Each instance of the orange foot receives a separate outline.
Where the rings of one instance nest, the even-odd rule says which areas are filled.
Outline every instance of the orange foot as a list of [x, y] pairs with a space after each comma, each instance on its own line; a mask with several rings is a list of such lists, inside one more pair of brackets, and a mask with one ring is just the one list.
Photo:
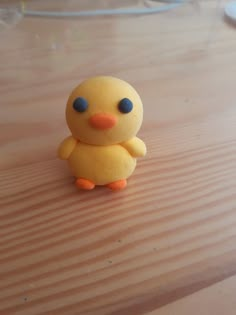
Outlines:
[[113, 191], [118, 191], [123, 189], [127, 186], [127, 182], [124, 178], [124, 180], [120, 180], [109, 184], [106, 186], [109, 188]]
[[81, 189], [86, 190], [91, 190], [95, 188], [95, 184], [91, 181], [86, 179], [80, 178], [76, 180], [76, 186]]

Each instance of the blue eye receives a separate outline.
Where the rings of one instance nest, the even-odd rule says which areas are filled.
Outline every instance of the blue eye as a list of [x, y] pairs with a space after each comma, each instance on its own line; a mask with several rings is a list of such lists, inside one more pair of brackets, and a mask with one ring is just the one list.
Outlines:
[[76, 111], [81, 113], [86, 111], [88, 107], [88, 103], [86, 99], [82, 97], [79, 97], [75, 99], [73, 103], [73, 107], [75, 111], [76, 109]]
[[127, 98], [123, 98], [119, 103], [118, 107], [120, 112], [124, 113], [128, 113], [132, 111], [133, 107], [133, 103]]

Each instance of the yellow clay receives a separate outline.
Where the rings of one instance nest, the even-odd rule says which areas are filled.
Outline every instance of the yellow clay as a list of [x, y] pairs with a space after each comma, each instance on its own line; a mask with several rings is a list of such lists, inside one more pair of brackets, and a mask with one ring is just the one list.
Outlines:
[[68, 100], [66, 110], [66, 117], [67, 123], [72, 135], [64, 140], [60, 146], [58, 152], [58, 156], [62, 159], [68, 160], [70, 168], [73, 174], [77, 179], [77, 186], [86, 189], [91, 189], [98, 185], [105, 185], [114, 190], [118, 190], [124, 188], [126, 184], [126, 180], [134, 171], [136, 164], [136, 158], [146, 155], [146, 147], [143, 141], [135, 136], [142, 125], [143, 113], [143, 108], [141, 100], [135, 89], [126, 82], [116, 78], [103, 76], [105, 77], [95, 77], [85, 81], [73, 90]]

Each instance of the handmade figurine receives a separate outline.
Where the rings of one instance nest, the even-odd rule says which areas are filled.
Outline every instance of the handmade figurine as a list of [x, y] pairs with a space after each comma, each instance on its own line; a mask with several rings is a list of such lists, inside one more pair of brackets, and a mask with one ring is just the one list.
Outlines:
[[88, 79], [83, 82], [73, 90], [68, 100], [66, 110], [66, 117], [67, 123], [72, 135], [63, 141], [58, 150], [58, 154], [61, 159], [68, 160], [69, 166], [73, 174], [76, 178], [76, 184], [79, 189], [91, 190], [97, 185], [104, 185], [114, 191], [120, 190], [126, 187], [127, 183], [127, 179], [133, 172], [136, 166], [136, 158], [146, 155], [146, 147], [143, 141], [136, 137], [136, 135], [141, 126], [143, 118], [143, 108], [141, 99], [133, 87], [126, 82], [116, 78], [112, 77], [101, 76]]

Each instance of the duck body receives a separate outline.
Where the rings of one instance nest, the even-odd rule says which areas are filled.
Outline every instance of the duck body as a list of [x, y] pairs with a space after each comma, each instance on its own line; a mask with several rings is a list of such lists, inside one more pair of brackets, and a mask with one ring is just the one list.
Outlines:
[[92, 182], [96, 185], [107, 185], [114, 182], [127, 179], [133, 172], [135, 168], [136, 164], [136, 159], [130, 155], [130, 154], [122, 145], [118, 144], [103, 146], [99, 146], [86, 144], [81, 142], [78, 142], [75, 148], [70, 156], [68, 160], [69, 166], [73, 174], [77, 178], [81, 178], [86, 179]]

